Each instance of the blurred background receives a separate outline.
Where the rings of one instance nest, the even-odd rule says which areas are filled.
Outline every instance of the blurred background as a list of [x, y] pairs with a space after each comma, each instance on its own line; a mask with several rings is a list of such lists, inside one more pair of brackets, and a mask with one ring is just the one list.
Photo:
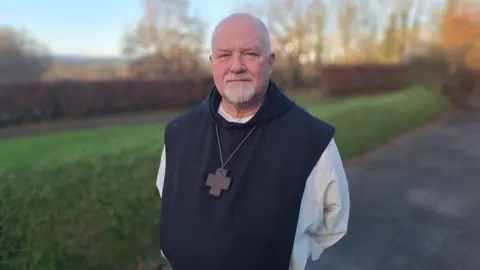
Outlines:
[[[471, 219], [480, 203], [475, 192], [480, 175], [480, 2], [476, 0], [264, 0], [237, 2], [233, 0], [198, 0], [60, 1], [0, 0], [0, 269], [152, 269], [161, 263], [159, 229], [161, 202], [155, 183], [163, 140], [163, 129], [166, 122], [203, 100], [213, 85], [208, 60], [211, 33], [218, 22], [233, 12], [247, 12], [259, 16], [268, 26], [277, 60], [273, 78], [285, 93], [313, 114], [337, 127], [336, 140], [346, 165], [351, 186], [352, 206], [351, 231], [341, 243], [324, 254], [320, 263], [310, 263], [310, 269], [456, 269], [479, 269], [480, 234], [472, 229], [480, 225], [480, 220]], [[402, 227], [406, 218], [415, 225]], [[370, 240], [360, 235], [378, 235]]]

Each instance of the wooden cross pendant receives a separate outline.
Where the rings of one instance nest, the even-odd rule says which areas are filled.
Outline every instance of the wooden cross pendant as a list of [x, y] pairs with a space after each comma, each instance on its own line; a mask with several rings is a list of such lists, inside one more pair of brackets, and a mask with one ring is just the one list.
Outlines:
[[209, 173], [206, 183], [206, 185], [210, 187], [209, 194], [215, 196], [220, 196], [222, 190], [228, 190], [230, 186], [231, 182], [231, 178], [227, 176], [228, 170], [226, 169], [218, 168], [215, 174]]

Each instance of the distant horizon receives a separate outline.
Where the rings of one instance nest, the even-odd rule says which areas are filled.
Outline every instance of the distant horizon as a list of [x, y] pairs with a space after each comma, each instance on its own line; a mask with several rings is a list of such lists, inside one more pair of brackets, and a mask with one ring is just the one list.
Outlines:
[[[123, 57], [121, 43], [126, 29], [132, 29], [143, 16], [142, 0], [131, 0], [127, 1], [105, 0], [100, 1], [90, 0], [75, 1], [51, 0], [38, 1], [24, 0], [0, 0], [0, 24], [20, 29], [24, 29], [42, 44], [46, 45], [51, 53], [55, 55], [83, 55], [91, 57]], [[205, 20], [208, 26], [206, 39], [208, 44], [214, 26], [224, 17], [238, 9], [234, 0], [190, 0], [190, 13], [196, 15]], [[251, 0], [241, 3], [247, 5]]]
[[[143, 16], [142, 0], [135, 0], [122, 2], [114, 0], [104, 0], [100, 1], [86, 0], [68, 3], [62, 0], [47, 0], [34, 2], [30, 0], [0, 0], [0, 25], [5, 25], [25, 30], [39, 42], [46, 45], [49, 55], [62, 57], [99, 58], [127, 58], [122, 52], [122, 41], [126, 29], [132, 29]], [[204, 47], [208, 51], [212, 30], [220, 20], [232, 13], [242, 11], [242, 6], [246, 6], [254, 0], [246, 0], [240, 5], [233, 0], [218, 1], [214, 0], [190, 0], [190, 13], [199, 17], [206, 22], [207, 27]], [[328, 3], [336, 0], [324, 0]], [[331, 16], [332, 20], [336, 15]]]
[[50, 53], [46, 54], [55, 58], [86, 58], [105, 59], [124, 59], [135, 58], [130, 56], [122, 55], [100, 55], [84, 53], [61, 53], [50, 52]]
[[[132, 29], [143, 16], [142, 0], [131, 0], [127, 1], [107, 0], [98, 1], [90, 0], [75, 1], [69, 2], [61, 0], [46, 0], [42, 1], [20, 0], [0, 0], [0, 24], [26, 30], [39, 42], [46, 45], [51, 55], [62, 57], [101, 58], [128, 58], [122, 52], [122, 41], [126, 29]], [[210, 39], [215, 25], [223, 18], [234, 12], [240, 11], [240, 6], [233, 0], [190, 0], [190, 13], [198, 16], [207, 23], [205, 42], [205, 49], [209, 47]], [[332, 11], [326, 27], [327, 37], [333, 42], [330, 49], [337, 50], [338, 43], [335, 24], [336, 12]], [[380, 9], [373, 9], [378, 16], [379, 24], [384, 24], [388, 19], [385, 15], [385, 5]], [[254, 0], [245, 0], [241, 6], [246, 6]], [[337, 0], [324, 0], [328, 5]], [[444, 0], [430, 0], [434, 2], [439, 2]], [[429, 17], [425, 13], [424, 18]]]

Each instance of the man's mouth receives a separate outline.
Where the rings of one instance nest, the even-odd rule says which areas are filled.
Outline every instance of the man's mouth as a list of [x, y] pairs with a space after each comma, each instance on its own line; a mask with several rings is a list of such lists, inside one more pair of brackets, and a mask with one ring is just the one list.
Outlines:
[[251, 80], [247, 79], [236, 79], [232, 80], [228, 80], [227, 82], [248, 82]]

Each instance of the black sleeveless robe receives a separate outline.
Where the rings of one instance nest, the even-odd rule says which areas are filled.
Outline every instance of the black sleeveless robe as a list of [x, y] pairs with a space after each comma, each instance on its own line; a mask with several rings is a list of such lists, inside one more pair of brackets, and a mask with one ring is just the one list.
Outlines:
[[[162, 251], [174, 270], [288, 270], [302, 198], [307, 178], [334, 135], [334, 127], [313, 116], [297, 105], [280, 91], [274, 82], [270, 81], [265, 100], [257, 114], [247, 123], [229, 123], [217, 113], [221, 97], [215, 87], [202, 104], [168, 123], [165, 130], [166, 166], [162, 200], [161, 227], [161, 243]], [[208, 173], [214, 173], [221, 165], [215, 127], [217, 125], [225, 161], [255, 124], [256, 128], [226, 166], [232, 181], [229, 189], [217, 197], [209, 194], [209, 187], [205, 185]]]

